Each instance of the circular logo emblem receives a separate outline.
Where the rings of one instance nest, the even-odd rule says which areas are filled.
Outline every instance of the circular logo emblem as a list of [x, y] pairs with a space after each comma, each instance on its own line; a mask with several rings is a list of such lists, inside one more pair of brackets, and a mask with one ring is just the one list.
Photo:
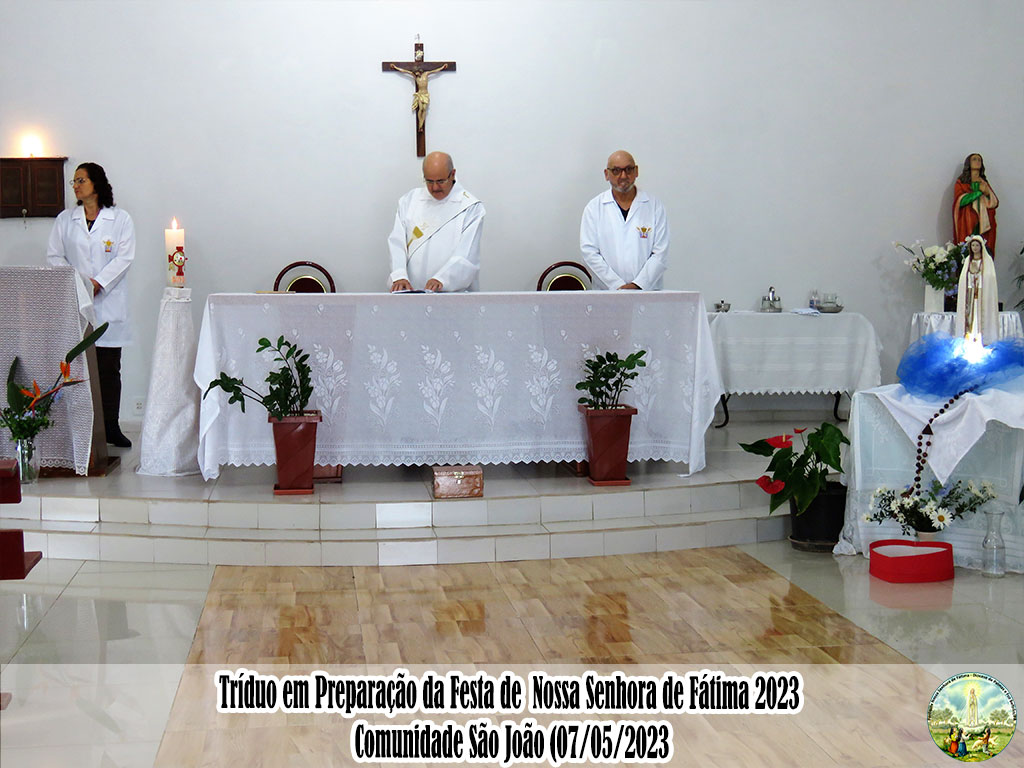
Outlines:
[[984, 673], [961, 673], [948, 679], [939, 686], [930, 700], [927, 716], [928, 727], [935, 743], [948, 756], [962, 762], [980, 762], [996, 755], [1007, 746], [1015, 731], [1016, 721], [1016, 708], [1011, 694], [999, 680]]

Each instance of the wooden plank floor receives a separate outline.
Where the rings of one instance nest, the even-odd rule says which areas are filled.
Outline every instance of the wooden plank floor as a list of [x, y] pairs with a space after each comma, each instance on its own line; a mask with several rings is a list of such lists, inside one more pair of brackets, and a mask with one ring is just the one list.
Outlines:
[[619, 663], [709, 662], [806, 663], [909, 663], [907, 659], [750, 556], [732, 547], [663, 553], [547, 561], [395, 567], [217, 567], [188, 661], [193, 664], [292, 663], [304, 664]]
[[[897, 652], [745, 553], [730, 547], [566, 560], [404, 567], [217, 567], [157, 760], [159, 766], [221, 765], [226, 759], [246, 765], [353, 765], [346, 734], [351, 722], [337, 716], [282, 714], [217, 714], [212, 679], [216, 669], [249, 668], [280, 676], [324, 669], [339, 674], [389, 673], [396, 665], [446, 670], [454, 666], [526, 670], [582, 669], [606, 665], [633, 673], [639, 668], [744, 670], [813, 666], [822, 672], [827, 695], [820, 689], [800, 715], [772, 717], [729, 715], [675, 717], [678, 765], [924, 765], [941, 758], [927, 749], [924, 709], [937, 681]], [[889, 734], [898, 750], [876, 734], [871, 761], [864, 761], [856, 736], [823, 721], [826, 714], [851, 718], [853, 706], [885, 725], [903, 707], [923, 732], [908, 734], [902, 723]], [[728, 732], [729, 747], [700, 746], [706, 740]], [[820, 739], [800, 729], [817, 718]], [[878, 674], [865, 675], [860, 665], [877, 665]], [[908, 688], [917, 691], [908, 704], [900, 704]]]

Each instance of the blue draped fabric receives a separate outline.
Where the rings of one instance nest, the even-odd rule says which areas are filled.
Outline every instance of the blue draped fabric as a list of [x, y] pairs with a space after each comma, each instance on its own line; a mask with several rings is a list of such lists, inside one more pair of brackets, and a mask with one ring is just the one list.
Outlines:
[[910, 393], [920, 396], [929, 395], [941, 397], [951, 397], [961, 392], [983, 390], [1024, 374], [1024, 339], [1018, 338], [1003, 339], [982, 349], [982, 357], [973, 362], [965, 356], [965, 342], [961, 337], [954, 338], [942, 332], [925, 335], [912, 344], [903, 355], [897, 370], [897, 378]]

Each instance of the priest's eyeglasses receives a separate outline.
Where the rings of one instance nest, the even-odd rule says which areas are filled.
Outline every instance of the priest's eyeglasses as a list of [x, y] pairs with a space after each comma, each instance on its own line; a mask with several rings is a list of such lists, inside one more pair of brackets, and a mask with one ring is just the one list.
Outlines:
[[619, 176], [623, 174], [632, 175], [637, 172], [637, 166], [633, 165], [631, 165], [624, 167], [610, 167], [606, 169], [612, 176]]
[[450, 180], [453, 172], [441, 179], [432, 179], [424, 178], [425, 183], [428, 185], [432, 184], [437, 185], [443, 184]]

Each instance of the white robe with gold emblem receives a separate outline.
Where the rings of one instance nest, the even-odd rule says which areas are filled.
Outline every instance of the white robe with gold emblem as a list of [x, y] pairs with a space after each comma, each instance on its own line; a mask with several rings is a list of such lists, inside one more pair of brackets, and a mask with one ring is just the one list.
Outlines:
[[393, 230], [388, 239], [391, 267], [388, 286], [399, 279], [408, 279], [414, 289], [422, 290], [429, 279], [438, 279], [445, 292], [455, 291], [478, 290], [479, 258], [479, 243], [485, 211], [482, 203], [456, 182], [443, 202], [435, 200], [424, 187], [415, 188], [400, 199]]

